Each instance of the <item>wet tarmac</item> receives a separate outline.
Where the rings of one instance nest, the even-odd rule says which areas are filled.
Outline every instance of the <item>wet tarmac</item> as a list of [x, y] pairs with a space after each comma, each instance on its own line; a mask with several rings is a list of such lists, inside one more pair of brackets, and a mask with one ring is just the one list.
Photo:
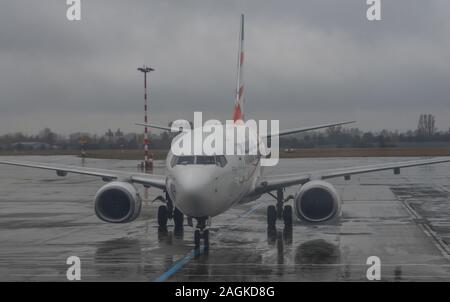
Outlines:
[[[93, 177], [70, 175], [64, 178], [58, 177], [54, 172], [4, 166], [0, 166], [0, 281], [66, 281], [67, 256], [78, 256], [81, 260], [81, 278], [85, 281], [328, 281], [365, 281], [368, 267], [366, 263], [368, 256], [378, 256], [381, 261], [381, 279], [387, 281], [450, 281], [450, 164], [402, 169], [402, 175], [393, 175], [392, 171], [368, 174], [354, 177], [349, 181], [338, 179], [331, 181], [341, 193], [343, 200], [343, 217], [338, 221], [320, 225], [309, 225], [296, 221], [292, 232], [283, 231], [282, 222], [275, 233], [268, 233], [266, 226], [266, 206], [274, 203], [273, 198], [267, 195], [255, 202], [238, 206], [212, 219], [210, 237], [211, 245], [209, 253], [194, 254], [193, 249], [193, 229], [187, 225], [182, 232], [175, 232], [170, 224], [166, 230], [158, 230], [155, 215], [159, 204], [150, 202], [160, 193], [155, 189], [148, 190], [142, 213], [136, 221], [126, 224], [108, 224], [100, 221], [94, 214], [93, 197], [103, 182]], [[275, 174], [302, 172], [310, 170], [404, 160], [404, 158], [325, 158], [321, 159], [282, 159], [277, 167], [266, 171]], [[85, 166], [136, 171], [136, 161], [86, 159]], [[7, 158], [13, 159], [81, 165], [81, 159], [68, 156]], [[163, 173], [164, 162], [157, 161], [154, 173]], [[296, 187], [288, 189], [287, 194], [295, 194]]]

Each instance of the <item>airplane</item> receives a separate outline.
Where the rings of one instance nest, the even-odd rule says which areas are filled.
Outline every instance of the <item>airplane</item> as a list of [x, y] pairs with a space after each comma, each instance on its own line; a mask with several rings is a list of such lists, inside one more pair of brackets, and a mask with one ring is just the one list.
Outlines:
[[[166, 160], [166, 173], [162, 175], [53, 164], [19, 161], [0, 161], [0, 164], [42, 169], [56, 171], [57, 175], [63, 177], [71, 173], [98, 177], [107, 183], [100, 188], [94, 198], [95, 213], [99, 219], [109, 223], [128, 223], [134, 221], [140, 214], [142, 201], [136, 185], [161, 190], [164, 196], [160, 196], [156, 199], [164, 203], [158, 209], [157, 219], [159, 227], [166, 228], [169, 219], [172, 220], [176, 229], [182, 229], [184, 225], [184, 217], [195, 218], [197, 222], [194, 233], [194, 244], [196, 249], [200, 248], [202, 239], [205, 250], [209, 249], [209, 230], [210, 218], [223, 213], [238, 203], [245, 203], [258, 200], [264, 193], [274, 197], [275, 204], [267, 206], [267, 225], [270, 230], [276, 229], [277, 220], [283, 220], [285, 229], [292, 230], [294, 214], [299, 220], [314, 224], [321, 223], [340, 217], [341, 211], [341, 200], [339, 194], [332, 184], [325, 180], [341, 177], [348, 181], [352, 175], [392, 169], [395, 174], [399, 174], [401, 168], [449, 162], [450, 157], [441, 157], [371, 165], [303, 172], [283, 175], [265, 176], [261, 164], [261, 155], [228, 155], [224, 154], [206, 155], [199, 154], [195, 155], [178, 156], [169, 151]], [[241, 14], [236, 96], [233, 113], [233, 121], [237, 125], [244, 120], [244, 95], [243, 74], [244, 52], [244, 15]], [[271, 136], [283, 136], [302, 132], [348, 124], [354, 121], [339, 122], [279, 131]], [[299, 186], [298, 192], [293, 196], [284, 197], [284, 189], [292, 186]], [[136, 124], [162, 130], [171, 131], [171, 127], [149, 124]], [[174, 140], [180, 139], [189, 132], [184, 129], [180, 129]], [[286, 203], [292, 199], [294, 208]]]

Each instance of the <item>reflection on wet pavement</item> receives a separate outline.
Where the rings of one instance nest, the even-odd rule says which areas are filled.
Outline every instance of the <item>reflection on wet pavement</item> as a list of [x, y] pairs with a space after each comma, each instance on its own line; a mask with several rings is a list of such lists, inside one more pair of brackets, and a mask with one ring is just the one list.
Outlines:
[[[310, 225], [296, 221], [292, 230], [284, 230], [281, 222], [275, 230], [268, 230], [266, 224], [266, 206], [274, 203], [270, 196], [264, 196], [257, 202], [238, 206], [213, 219], [210, 234], [211, 247], [209, 253], [203, 253], [190, 257], [193, 250], [193, 229], [187, 225], [182, 229], [175, 230], [172, 225], [162, 229], [156, 226], [156, 210], [159, 204], [150, 202], [160, 193], [150, 188], [140, 217], [134, 222], [120, 225], [103, 223], [94, 214], [92, 198], [103, 182], [95, 178], [72, 175], [62, 179], [49, 172], [9, 167], [0, 169], [0, 280], [65, 281], [67, 256], [79, 255], [82, 265], [82, 280], [137, 281], [153, 281], [168, 272], [163, 280], [174, 281], [303, 281], [366, 280], [367, 257], [374, 255], [380, 257], [382, 264], [382, 280], [407, 281], [425, 280], [450, 281], [450, 269], [447, 244], [450, 240], [450, 212], [449, 191], [450, 170], [447, 164], [442, 166], [403, 169], [400, 176], [382, 172], [354, 177], [349, 181], [338, 179], [332, 181], [343, 197], [343, 219], [320, 225]], [[281, 159], [279, 166], [267, 172], [278, 174], [399, 160], [395, 158], [328, 159]], [[120, 161], [86, 159], [84, 166], [132, 171], [136, 170], [134, 161]], [[16, 159], [81, 165], [80, 158], [64, 157], [26, 157]], [[155, 173], [164, 174], [164, 162], [157, 160]], [[294, 194], [298, 188], [289, 188], [285, 194]]]
[[142, 253], [140, 241], [136, 239], [121, 238], [107, 241], [100, 243], [96, 250], [94, 257], [95, 269], [97, 274], [100, 278], [125, 280], [142, 274], [141, 259], [142, 261]]

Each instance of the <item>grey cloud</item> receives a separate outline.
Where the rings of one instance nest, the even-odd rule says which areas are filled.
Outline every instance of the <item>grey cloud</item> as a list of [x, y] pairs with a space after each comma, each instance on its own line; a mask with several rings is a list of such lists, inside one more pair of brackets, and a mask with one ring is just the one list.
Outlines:
[[[259, 118], [268, 115], [283, 118], [282, 126], [308, 122], [312, 111], [319, 122], [346, 117], [359, 119], [359, 127], [396, 128], [412, 127], [405, 120], [385, 117], [378, 127], [371, 116], [384, 112], [406, 113], [412, 117], [423, 112], [437, 113], [441, 128], [450, 128], [450, 120], [445, 119], [450, 98], [450, 2], [442, 0], [382, 0], [382, 22], [370, 23], [365, 18], [366, 5], [364, 0], [250, 1], [131, 1], [82, 0], [82, 22], [69, 22], [65, 19], [66, 1], [5, 0], [0, 5], [0, 131], [36, 131], [30, 122], [20, 123], [23, 117], [46, 118], [45, 124], [65, 132], [114, 128], [117, 116], [140, 116], [143, 93], [142, 77], [135, 68], [145, 63], [157, 68], [150, 78], [151, 114], [154, 121], [163, 122], [183, 115], [191, 119], [193, 110], [201, 110], [225, 119], [230, 116], [235, 83], [238, 19], [241, 12], [246, 13], [246, 62], [245, 71], [247, 116]], [[78, 127], [75, 122], [63, 124], [64, 116], [83, 121]], [[129, 125], [129, 130], [136, 130], [132, 120], [119, 123]], [[102, 116], [88, 121], [86, 116]]]

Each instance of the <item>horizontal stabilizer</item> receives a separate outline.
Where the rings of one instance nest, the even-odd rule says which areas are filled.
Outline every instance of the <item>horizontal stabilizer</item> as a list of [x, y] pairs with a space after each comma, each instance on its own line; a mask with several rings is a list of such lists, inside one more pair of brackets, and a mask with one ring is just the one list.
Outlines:
[[290, 129], [283, 130], [277, 133], [272, 133], [266, 136], [267, 137], [277, 136], [281, 136], [299, 133], [314, 130], [333, 127], [348, 124], [356, 122], [354, 121], [344, 121], [346, 122], [333, 123], [323, 124], [312, 126], [298, 128]]
[[137, 123], [134, 125], [142, 126], [146, 127], [151, 128], [162, 130], [168, 131], [171, 132], [182, 132], [185, 130], [181, 127], [177, 130], [179, 131], [176, 131], [172, 130], [172, 128], [168, 126], [165, 126], [153, 124]]

